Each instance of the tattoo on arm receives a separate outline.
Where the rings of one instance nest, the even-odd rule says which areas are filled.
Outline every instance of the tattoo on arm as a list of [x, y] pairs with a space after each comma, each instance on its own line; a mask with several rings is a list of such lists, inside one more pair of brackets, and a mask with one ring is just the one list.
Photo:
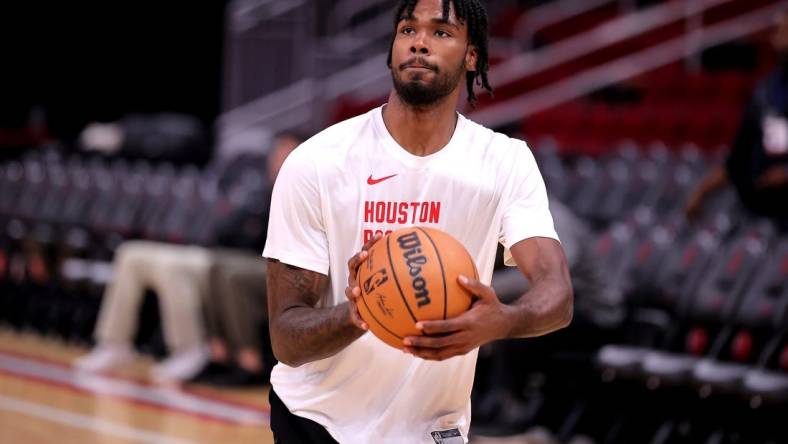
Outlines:
[[347, 303], [327, 308], [316, 307], [329, 282], [328, 276], [275, 261], [269, 260], [267, 272], [269, 323], [273, 348], [278, 359], [288, 365], [295, 366], [334, 355], [364, 333], [351, 323]]
[[319, 300], [320, 294], [327, 282], [327, 278], [320, 274], [288, 265], [279, 263], [280, 267], [274, 267], [277, 277], [281, 278], [280, 286], [289, 287], [295, 296], [300, 296], [300, 298], [306, 305], [315, 306]]

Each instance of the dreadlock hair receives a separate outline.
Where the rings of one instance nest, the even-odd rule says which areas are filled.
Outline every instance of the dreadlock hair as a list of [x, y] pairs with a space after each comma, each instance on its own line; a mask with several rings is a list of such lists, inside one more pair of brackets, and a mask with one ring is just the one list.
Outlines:
[[[488, 81], [487, 72], [489, 67], [488, 54], [488, 20], [486, 10], [478, 0], [442, 0], [443, 19], [448, 20], [450, 11], [450, 4], [454, 4], [454, 12], [459, 21], [467, 24], [468, 41], [477, 48], [477, 58], [475, 70], [466, 72], [466, 83], [468, 96], [467, 100], [474, 108], [477, 101], [477, 97], [474, 91], [474, 83], [483, 87], [491, 97], [493, 90]], [[387, 60], [387, 64], [391, 69], [393, 44], [396, 34], [397, 26], [402, 19], [413, 18], [413, 12], [419, 0], [401, 0], [395, 11], [394, 20], [394, 27], [395, 31], [392, 37]]]

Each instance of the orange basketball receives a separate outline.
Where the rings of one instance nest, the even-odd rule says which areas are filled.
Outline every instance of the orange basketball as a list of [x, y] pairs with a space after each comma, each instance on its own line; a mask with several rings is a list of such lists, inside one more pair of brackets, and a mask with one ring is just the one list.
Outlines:
[[417, 336], [421, 334], [415, 327], [416, 321], [446, 319], [454, 317], [468, 310], [473, 296], [459, 284], [457, 279], [460, 274], [478, 279], [478, 274], [473, 260], [465, 248], [450, 235], [437, 229], [422, 227], [411, 227], [392, 232], [374, 244], [370, 250], [368, 258], [359, 268], [358, 277], [361, 294], [358, 307], [361, 316], [375, 335], [387, 344], [401, 349], [403, 339], [408, 336]]

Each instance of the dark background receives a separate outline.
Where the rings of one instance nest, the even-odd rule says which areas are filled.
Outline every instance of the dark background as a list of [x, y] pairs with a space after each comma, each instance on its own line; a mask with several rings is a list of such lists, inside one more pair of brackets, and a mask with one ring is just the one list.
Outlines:
[[26, 126], [31, 109], [35, 106], [44, 111], [50, 136], [69, 142], [89, 121], [112, 121], [130, 112], [171, 111], [193, 114], [209, 126], [218, 114], [220, 105], [224, 1], [165, 2], [132, 1], [110, 1], [101, 3], [67, 2], [29, 2], [0, 5], [0, 128], [18, 128]]

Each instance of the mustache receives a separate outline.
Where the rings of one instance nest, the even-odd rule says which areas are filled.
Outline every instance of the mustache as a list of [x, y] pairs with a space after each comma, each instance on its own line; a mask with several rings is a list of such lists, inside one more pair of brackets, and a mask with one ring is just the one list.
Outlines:
[[422, 66], [433, 71], [438, 71], [438, 67], [430, 63], [419, 57], [414, 57], [399, 65], [399, 70], [403, 70], [409, 67], [416, 66]]

